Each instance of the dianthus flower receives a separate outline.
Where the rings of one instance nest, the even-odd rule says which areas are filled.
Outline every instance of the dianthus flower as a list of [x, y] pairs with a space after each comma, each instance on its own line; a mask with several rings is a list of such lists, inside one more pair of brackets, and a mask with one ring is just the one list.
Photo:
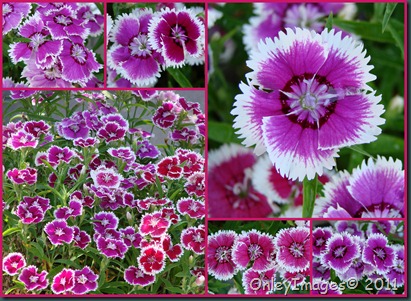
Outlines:
[[165, 8], [155, 14], [149, 25], [149, 31], [148, 35], [150, 44], [152, 48], [161, 52], [165, 60], [166, 67], [179, 67], [183, 65], [185, 61], [189, 56], [196, 57], [200, 57], [204, 51], [203, 47], [204, 39], [204, 24], [195, 15], [191, 9], [180, 9], [180, 10]]
[[235, 240], [237, 236], [235, 232], [230, 230], [222, 230], [218, 232], [209, 236], [208, 239], [208, 250], [207, 254], [208, 270], [209, 274], [213, 276], [219, 280], [227, 280], [233, 277], [237, 270], [236, 265], [232, 259], [232, 250]]
[[[404, 205], [404, 172], [402, 169], [402, 162], [399, 160], [388, 159], [378, 156], [375, 162], [372, 158], [363, 161], [360, 167], [354, 169], [352, 175], [345, 171], [341, 171], [333, 180], [324, 186], [324, 197], [320, 198], [316, 204], [315, 214], [322, 217], [343, 218], [360, 217], [364, 218], [369, 217], [376, 217], [380, 218], [385, 217], [402, 217]], [[384, 182], [384, 186], [379, 184]]]
[[325, 169], [333, 169], [338, 150], [342, 147], [375, 141], [381, 130], [378, 126], [385, 122], [380, 116], [384, 112], [383, 106], [378, 104], [381, 100], [381, 96], [376, 96], [367, 83], [377, 78], [368, 72], [373, 68], [368, 63], [370, 59], [363, 50], [363, 46], [349, 37], [342, 38], [340, 32], [324, 30], [321, 34], [298, 28], [294, 30], [287, 28], [286, 33], [280, 32], [279, 37], [273, 40], [269, 38], [259, 43], [258, 51], [252, 53], [247, 65], [254, 71], [247, 74], [249, 85], [241, 83], [240, 88], [244, 94], [237, 95], [232, 114], [236, 116], [234, 125], [247, 147], [255, 145], [255, 152], [259, 155], [267, 152], [272, 163], [282, 176], [292, 179], [313, 179], [316, 174], [322, 175]]
[[232, 250], [232, 258], [238, 269], [246, 269], [250, 263], [252, 269], [256, 271], [262, 271], [266, 270], [273, 264], [272, 260], [272, 256], [275, 250], [273, 239], [270, 235], [263, 234], [256, 230], [252, 230], [248, 232], [245, 232], [237, 237]]
[[308, 228], [304, 227], [297, 227], [291, 228], [284, 229], [277, 233], [274, 242], [277, 249], [277, 254], [276, 259], [279, 265], [287, 271], [292, 272], [300, 272], [304, 270], [309, 267], [310, 261], [310, 232]]
[[239, 145], [232, 144], [228, 145], [224, 145], [219, 149], [209, 153], [208, 191], [209, 207], [209, 211], [210, 217], [265, 217], [272, 213], [272, 209], [268, 203], [266, 197], [257, 191], [252, 184], [252, 169], [256, 161], [256, 158], [252, 151]]

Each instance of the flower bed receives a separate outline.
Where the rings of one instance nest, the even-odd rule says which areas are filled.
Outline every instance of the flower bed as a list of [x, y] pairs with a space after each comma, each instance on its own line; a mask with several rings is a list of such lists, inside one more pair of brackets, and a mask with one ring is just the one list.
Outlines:
[[3, 127], [3, 161], [4, 167], [3, 190], [3, 269], [4, 273], [3, 287], [5, 294], [159, 294], [163, 293], [196, 294], [204, 292], [205, 205], [204, 200], [204, 117], [200, 105], [204, 96], [200, 91], [195, 96], [199, 102], [192, 102], [172, 91], [102, 92], [33, 91], [31, 96], [22, 99], [19, 95], [5, 95], [4, 112], [6, 123]]

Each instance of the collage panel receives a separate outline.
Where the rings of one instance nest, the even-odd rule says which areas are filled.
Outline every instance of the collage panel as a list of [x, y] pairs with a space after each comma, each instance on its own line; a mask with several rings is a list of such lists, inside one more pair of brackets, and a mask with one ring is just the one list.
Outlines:
[[406, 267], [406, 260], [404, 231], [406, 224], [401, 220], [340, 220], [338, 221], [313, 221], [312, 241], [313, 245], [313, 280], [312, 293], [318, 296], [343, 295], [385, 295], [390, 296], [403, 295], [405, 291]]
[[84, 87], [91, 88], [104, 87], [104, 3], [100, 2], [89, 3], [85, 2], [56, 3], [48, 2], [35, 3], [23, 2], [5, 2], [2, 4], [3, 10], [3, 59], [3, 88], [80, 88]]
[[208, 243], [207, 256], [208, 278], [208, 290], [211, 295], [240, 295], [257, 296], [270, 295], [289, 296], [309, 294], [310, 290], [311, 237], [310, 222], [306, 220], [281, 220], [274, 221], [270, 220], [244, 221], [232, 220], [228, 221], [208, 221]]
[[107, 74], [108, 87], [182, 87], [186, 88], [193, 87], [205, 87], [204, 49], [206, 44], [205, 39], [205, 3], [119, 3], [107, 3], [107, 25], [109, 41], [108, 45], [107, 58], [108, 65]]
[[[289, 218], [293, 217], [306, 218], [405, 218], [404, 169], [404, 4], [368, 3], [276, 3], [210, 3], [208, 7], [208, 35], [210, 60], [208, 92], [209, 142], [209, 218]], [[389, 10], [390, 16], [388, 28], [378, 23]]]
[[204, 253], [206, 241], [205, 223], [204, 146], [204, 91], [155, 91], [151, 90], [119, 91], [51, 91], [34, 91], [29, 97], [21, 97], [22, 91], [3, 91], [3, 245], [3, 294], [11, 295], [50, 294], [66, 295], [101, 294], [119, 295], [136, 294], [204, 294], [205, 270]]
[[98, 2], [2, 2], [2, 168], [2, 296], [21, 297], [37, 296], [170, 297], [269, 297], [403, 297], [407, 295], [407, 242], [406, 129], [407, 42], [404, 25], [408, 22], [405, 2], [392, 3], [340, 2], [133, 2], [102, 0]]

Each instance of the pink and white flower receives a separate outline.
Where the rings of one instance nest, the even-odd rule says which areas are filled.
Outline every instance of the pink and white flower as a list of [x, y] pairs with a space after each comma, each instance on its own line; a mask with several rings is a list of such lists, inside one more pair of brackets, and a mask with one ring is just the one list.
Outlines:
[[7, 273], [8, 275], [13, 276], [18, 274], [20, 269], [24, 268], [26, 265], [26, 261], [24, 257], [21, 253], [15, 252], [9, 254], [3, 258], [3, 271]]
[[142, 269], [139, 268], [134, 266], [129, 266], [124, 272], [124, 280], [131, 285], [138, 285], [144, 287], [149, 285], [155, 282], [156, 277], [154, 275], [145, 273]]
[[60, 245], [64, 243], [68, 243], [69, 244], [73, 241], [74, 235], [74, 229], [67, 224], [66, 220], [62, 219], [56, 219], [51, 222], [47, 223], [44, 228], [44, 230], [48, 237], [50, 241], [53, 245]]
[[54, 294], [66, 294], [70, 292], [71, 292], [75, 285], [75, 271], [71, 269], [68, 269], [64, 268], [61, 272], [54, 276], [53, 281], [51, 285], [51, 290], [52, 290]]
[[141, 270], [145, 273], [151, 275], [155, 275], [161, 272], [165, 268], [165, 264], [166, 254], [161, 248], [149, 246], [142, 249], [140, 255], [137, 259], [138, 265]]
[[25, 287], [28, 291], [37, 290], [42, 290], [47, 288], [49, 284], [49, 280], [45, 277], [49, 276], [47, 271], [43, 271], [40, 273], [38, 273], [38, 269], [35, 265], [31, 265], [24, 268], [23, 269], [17, 279], [23, 283], [24, 283]]
[[117, 172], [114, 168], [106, 168], [105, 166], [101, 166], [95, 170], [90, 170], [90, 175], [93, 180], [95, 186], [98, 187], [115, 188], [119, 188], [120, 185], [122, 180], [123, 180], [123, 176]]
[[204, 53], [204, 24], [197, 18], [192, 10], [188, 9], [181, 9], [179, 10], [166, 8], [155, 14], [150, 23], [148, 36], [150, 40], [150, 44], [152, 48], [161, 52], [165, 60], [166, 67], [179, 67], [183, 65], [188, 56], [199, 57]]

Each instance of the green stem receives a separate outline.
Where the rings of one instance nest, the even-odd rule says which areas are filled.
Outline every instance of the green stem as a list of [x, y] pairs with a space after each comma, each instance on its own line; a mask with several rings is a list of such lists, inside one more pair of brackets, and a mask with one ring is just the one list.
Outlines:
[[304, 218], [308, 218], [312, 217], [316, 197], [317, 193], [318, 179], [317, 181], [318, 176], [316, 175], [314, 179], [310, 180], [308, 180], [305, 176], [303, 183], [303, 212], [302, 217]]

